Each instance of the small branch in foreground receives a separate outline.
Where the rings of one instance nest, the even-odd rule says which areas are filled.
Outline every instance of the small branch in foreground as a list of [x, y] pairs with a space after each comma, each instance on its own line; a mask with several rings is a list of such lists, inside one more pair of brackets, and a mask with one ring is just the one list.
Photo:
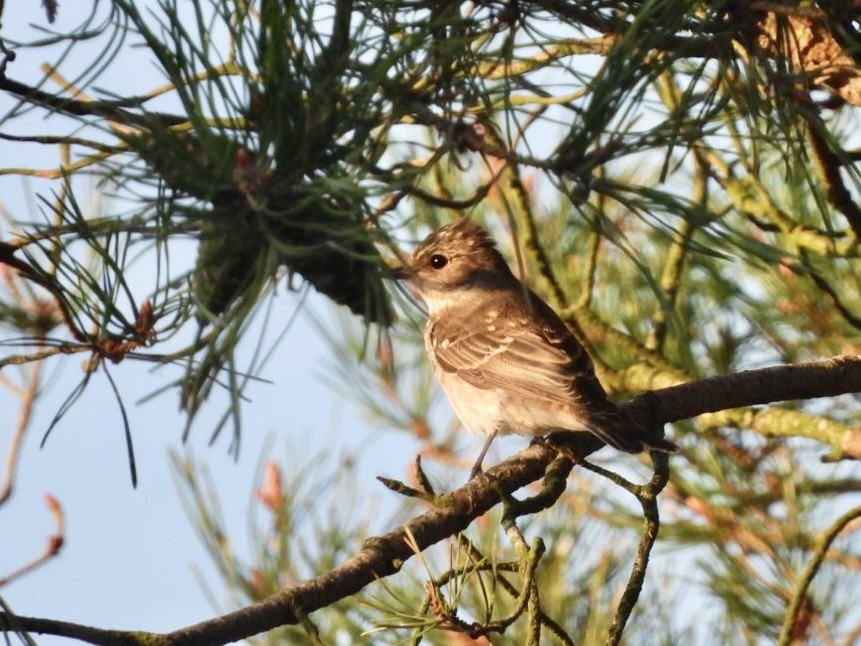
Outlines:
[[666, 453], [652, 452], [655, 471], [649, 483], [641, 487], [637, 496], [644, 513], [644, 525], [635, 561], [627, 584], [608, 634], [606, 644], [615, 646], [621, 642], [623, 632], [639, 597], [644, 583], [649, 557], [657, 538], [660, 525], [657, 497], [667, 484], [670, 476], [669, 457]]

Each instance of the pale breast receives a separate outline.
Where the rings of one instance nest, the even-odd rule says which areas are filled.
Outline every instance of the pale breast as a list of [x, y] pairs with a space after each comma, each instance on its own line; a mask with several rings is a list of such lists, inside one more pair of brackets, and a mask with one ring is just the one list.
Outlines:
[[530, 398], [518, 397], [497, 388], [486, 389], [478, 388], [453, 374], [436, 368], [435, 373], [455, 413], [463, 426], [469, 431], [475, 434], [489, 434], [495, 430], [500, 434], [542, 435], [555, 430], [587, 430], [587, 426], [576, 415], [573, 408]]
[[471, 433], [487, 435], [500, 428], [501, 422], [500, 416], [502, 412], [502, 398], [501, 394], [493, 390], [480, 389], [470, 384], [455, 374], [442, 370], [435, 357], [435, 353], [430, 336], [430, 326], [427, 326], [424, 336], [427, 354], [433, 366], [435, 374], [455, 413], [463, 426]]
[[471, 433], [487, 435], [496, 430], [505, 433], [503, 421], [504, 409], [501, 394], [497, 391], [480, 389], [475, 387], [454, 375], [437, 370], [436, 374], [445, 393], [455, 413], [463, 426]]

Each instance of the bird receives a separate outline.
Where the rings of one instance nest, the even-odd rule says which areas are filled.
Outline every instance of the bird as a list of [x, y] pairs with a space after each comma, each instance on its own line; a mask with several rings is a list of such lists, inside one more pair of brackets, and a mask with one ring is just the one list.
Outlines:
[[514, 275], [489, 233], [474, 221], [464, 218], [440, 227], [420, 243], [402, 266], [393, 269], [394, 278], [407, 281], [428, 311], [424, 334], [426, 351], [437, 378], [463, 428], [487, 438], [470, 473], [470, 480], [482, 473], [482, 463], [493, 440], [497, 435], [516, 434], [539, 436], [555, 431], [588, 431], [613, 448], [632, 454], [648, 450], [670, 453], [678, 449], [657, 430], [643, 428], [610, 399], [595, 374], [592, 359], [554, 310]]

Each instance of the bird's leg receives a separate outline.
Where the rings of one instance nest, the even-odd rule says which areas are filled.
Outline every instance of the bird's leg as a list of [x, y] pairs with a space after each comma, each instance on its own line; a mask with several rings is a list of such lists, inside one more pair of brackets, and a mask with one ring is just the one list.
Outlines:
[[486, 440], [476, 461], [471, 470], [469, 479], [472, 480], [480, 474], [483, 473], [482, 468], [482, 462], [492, 442], [499, 431], [495, 430], [488, 435]]

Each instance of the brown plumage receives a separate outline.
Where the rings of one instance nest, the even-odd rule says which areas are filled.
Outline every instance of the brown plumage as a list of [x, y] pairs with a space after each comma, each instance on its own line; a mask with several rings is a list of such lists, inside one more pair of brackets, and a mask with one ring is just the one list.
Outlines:
[[646, 449], [673, 451], [676, 445], [639, 426], [610, 401], [595, 374], [590, 357], [553, 310], [514, 276], [487, 232], [472, 221], [461, 220], [437, 229], [417, 247], [399, 276], [408, 279], [427, 306], [429, 314], [425, 332], [426, 349], [439, 380], [463, 426], [470, 431], [489, 436], [472, 475], [480, 470], [480, 461], [496, 434], [542, 435], [555, 430], [590, 431], [608, 445], [633, 454]]

